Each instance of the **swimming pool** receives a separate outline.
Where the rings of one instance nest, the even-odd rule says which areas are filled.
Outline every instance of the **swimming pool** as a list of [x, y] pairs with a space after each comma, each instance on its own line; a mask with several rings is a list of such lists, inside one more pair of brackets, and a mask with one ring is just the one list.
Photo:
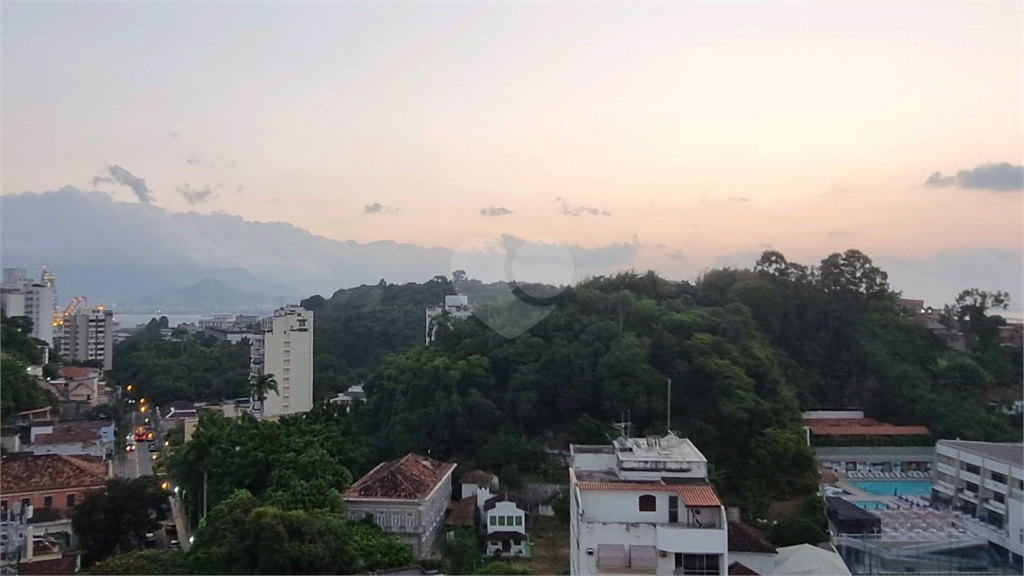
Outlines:
[[880, 510], [888, 509], [888, 504], [878, 501], [858, 501], [853, 504], [863, 509], [871, 510], [882, 509]]
[[931, 495], [931, 480], [852, 480], [848, 482], [858, 489], [871, 494], [889, 496], [896, 495], [926, 497]]

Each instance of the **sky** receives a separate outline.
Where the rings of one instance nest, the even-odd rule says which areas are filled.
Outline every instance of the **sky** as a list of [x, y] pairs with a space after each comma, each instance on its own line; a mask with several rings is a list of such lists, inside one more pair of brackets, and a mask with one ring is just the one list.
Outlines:
[[913, 297], [945, 270], [944, 283], [1008, 290], [1021, 301], [1024, 56], [1024, 3], [832, 2], [809, 3], [611, 2], [139, 2], [4, 2], [2, 9], [2, 195], [74, 187], [105, 192], [120, 201], [149, 203], [169, 211], [223, 212], [256, 221], [285, 221], [330, 239], [366, 242], [385, 240], [452, 249], [485, 239], [537, 239], [596, 250], [633, 246], [630, 265], [682, 280], [716, 264], [749, 267], [761, 250], [776, 248], [792, 260], [813, 264], [835, 251], [855, 248], [888, 265], [893, 285]]

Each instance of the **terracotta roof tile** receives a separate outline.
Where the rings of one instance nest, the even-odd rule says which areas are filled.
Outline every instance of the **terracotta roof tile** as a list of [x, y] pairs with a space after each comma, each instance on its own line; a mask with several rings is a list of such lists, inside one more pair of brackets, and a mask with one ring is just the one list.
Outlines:
[[470, 496], [453, 502], [449, 502], [449, 511], [445, 521], [446, 526], [475, 526], [476, 496]]
[[463, 475], [461, 479], [462, 483], [475, 484], [479, 486], [488, 486], [497, 479], [497, 476], [491, 473], [479, 469], [475, 469]]
[[514, 503], [520, 509], [524, 511], [529, 511], [529, 504], [523, 499], [517, 496], [507, 493], [503, 493], [492, 497], [486, 500], [483, 507], [486, 512], [496, 507], [497, 503], [506, 501]]
[[77, 567], [76, 556], [65, 556], [61, 558], [48, 560], [36, 560], [19, 566], [19, 573], [25, 575], [51, 576], [70, 575], [75, 574]]
[[33, 445], [45, 445], [65, 443], [73, 443], [97, 441], [101, 440], [100, 434], [96, 431], [84, 429], [66, 429], [47, 434], [37, 434]]
[[731, 576], [760, 576], [759, 573], [739, 562], [732, 562], [728, 568], [728, 574]]
[[730, 521], [728, 524], [728, 552], [735, 552], [760, 553], [767, 553], [771, 554], [778, 553], [776, 549], [770, 542], [762, 531], [743, 523]]
[[[70, 380], [90, 378], [90, 376], [96, 369], [88, 367], [70, 366], [65, 366], [58, 369], [57, 373], [59, 377]], [[95, 376], [98, 376], [98, 372], [96, 372]]]
[[437, 461], [428, 457], [410, 453], [400, 459], [380, 464], [352, 485], [345, 493], [345, 499], [392, 499], [419, 500], [428, 496], [440, 482], [454, 470], [456, 464]]
[[102, 487], [107, 478], [107, 467], [102, 458], [89, 456], [39, 455], [28, 453], [15, 453], [3, 457], [0, 463], [2, 470], [0, 477], [0, 492], [7, 494], [27, 493], [48, 490], [55, 490], [71, 488], [83, 488]]
[[579, 486], [581, 490], [626, 491], [655, 491], [676, 492], [686, 506], [706, 507], [722, 505], [713, 487], [709, 484], [691, 484], [675, 485], [634, 482], [580, 482]]

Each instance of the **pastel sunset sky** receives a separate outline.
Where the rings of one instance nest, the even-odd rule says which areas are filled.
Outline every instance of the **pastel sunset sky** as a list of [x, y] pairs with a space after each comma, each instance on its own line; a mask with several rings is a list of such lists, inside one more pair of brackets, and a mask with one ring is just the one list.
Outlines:
[[589, 248], [628, 244], [634, 248], [628, 265], [686, 279], [713, 265], [751, 266], [761, 250], [774, 247], [791, 259], [813, 265], [831, 252], [858, 247], [889, 270], [894, 288], [931, 296], [929, 283], [944, 282], [941, 295], [971, 286], [1006, 290], [1021, 301], [1024, 43], [1022, 3], [933, 3], [479, 2], [311, 3], [116, 2], [86, 3], [3, 2], [2, 194], [52, 190], [68, 185], [108, 192], [117, 200], [152, 203], [169, 211], [226, 212], [249, 220], [286, 221], [328, 238], [366, 242], [384, 239], [453, 249], [472, 238], [545, 238]]

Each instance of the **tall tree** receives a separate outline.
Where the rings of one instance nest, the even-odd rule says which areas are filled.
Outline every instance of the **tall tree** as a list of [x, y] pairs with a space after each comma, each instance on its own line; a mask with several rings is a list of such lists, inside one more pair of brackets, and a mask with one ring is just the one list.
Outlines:
[[102, 490], [89, 494], [72, 514], [72, 526], [84, 552], [83, 561], [87, 565], [116, 553], [143, 548], [146, 533], [155, 531], [162, 520], [167, 518], [168, 495], [161, 487], [155, 476], [144, 476], [130, 480], [118, 478], [109, 480]]

